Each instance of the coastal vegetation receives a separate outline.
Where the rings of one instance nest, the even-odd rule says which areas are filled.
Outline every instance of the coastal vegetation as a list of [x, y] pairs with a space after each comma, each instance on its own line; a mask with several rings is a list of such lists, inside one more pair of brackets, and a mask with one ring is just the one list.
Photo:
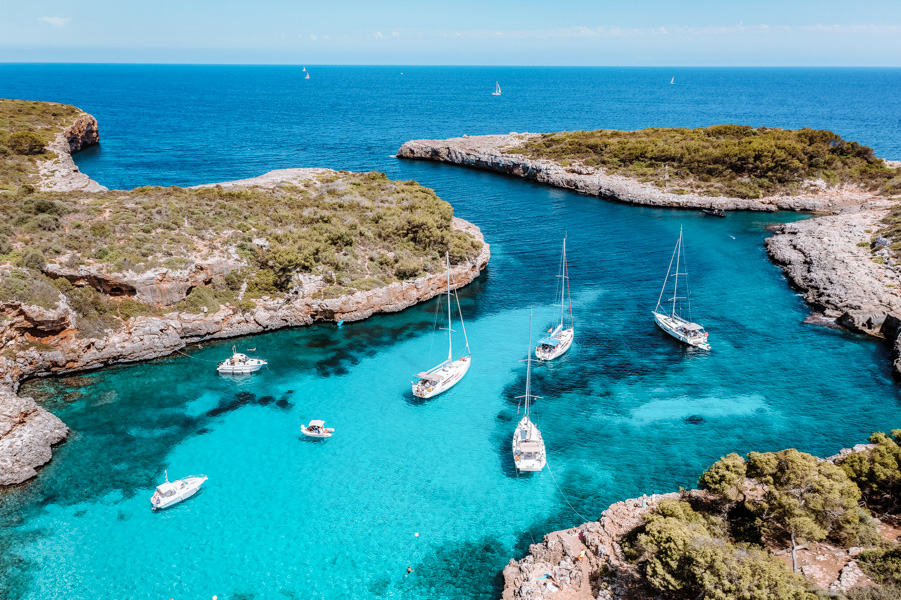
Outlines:
[[[129, 191], [59, 192], [39, 191], [34, 183], [39, 162], [53, 156], [45, 146], [81, 112], [72, 106], [0, 99], [0, 302], [10, 300], [51, 308], [63, 297], [79, 316], [80, 325], [94, 323], [88, 330], [113, 326], [118, 318], [171, 311], [210, 312], [227, 303], [243, 311], [253, 309], [255, 299], [300, 294], [326, 299], [442, 270], [446, 251], [453, 265], [478, 256], [482, 243], [452, 226], [453, 208], [432, 191], [412, 181], [392, 181], [381, 173], [313, 172], [305, 179], [272, 187], [141, 187]], [[150, 273], [178, 272], [184, 278], [205, 265], [214, 265], [215, 276], [192, 286], [187, 296], [172, 307], [140, 301], [132, 293], [116, 293], [120, 283], [140, 279]]]
[[541, 134], [505, 151], [536, 159], [548, 159], [569, 167], [599, 168], [609, 173], [632, 177], [678, 193], [698, 193], [703, 195], [751, 198], [780, 194], [797, 194], [807, 182], [821, 181], [830, 185], [849, 183], [871, 190], [890, 191], [899, 185], [897, 171], [887, 168], [883, 160], [876, 158], [872, 149], [852, 141], [847, 141], [831, 131], [809, 129], [789, 130], [733, 125], [716, 125], [702, 128], [653, 128], [630, 131], [605, 130], [560, 132]]
[[[663, 598], [710, 598], [736, 600], [797, 599], [872, 600], [901, 597], [901, 543], [892, 537], [879, 535], [874, 515], [886, 522], [897, 523], [899, 516], [898, 493], [901, 482], [901, 429], [890, 434], [874, 433], [870, 439], [872, 447], [840, 457], [834, 463], [791, 449], [775, 452], [726, 455], [707, 469], [698, 480], [702, 491], [682, 492], [680, 500], [663, 500], [645, 518], [643, 524], [625, 536], [622, 544], [628, 560], [638, 568], [650, 594]], [[841, 593], [817, 588], [799, 573], [797, 551], [819, 542], [821, 558], [831, 549], [847, 563], [849, 547], [858, 547], [857, 563], [874, 584]], [[787, 562], [778, 556], [786, 554], [792, 558]]]
[[0, 104], [0, 190], [16, 190], [20, 185], [36, 183], [37, 177], [37, 165], [42, 161], [53, 158], [53, 154], [45, 148], [58, 133], [72, 122], [82, 112], [73, 106], [60, 104], [34, 101], [1, 99]]

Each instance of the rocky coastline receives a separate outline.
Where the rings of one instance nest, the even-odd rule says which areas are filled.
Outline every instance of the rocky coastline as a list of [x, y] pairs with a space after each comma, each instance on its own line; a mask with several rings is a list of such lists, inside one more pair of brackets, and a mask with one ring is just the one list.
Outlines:
[[879, 238], [877, 234], [893, 204], [888, 200], [870, 202], [858, 208], [774, 227], [774, 234], [765, 241], [770, 258], [782, 268], [791, 285], [800, 291], [805, 301], [816, 311], [810, 322], [838, 325], [855, 332], [886, 340], [893, 348], [893, 366], [896, 376], [901, 374], [901, 266], [896, 261], [886, 239]]
[[823, 182], [809, 182], [799, 195], [777, 195], [751, 199], [669, 192], [650, 183], [645, 183], [633, 178], [610, 174], [601, 169], [577, 164], [565, 166], [551, 160], [534, 160], [508, 150], [540, 135], [532, 133], [512, 133], [503, 135], [481, 135], [435, 140], [420, 139], [405, 142], [396, 153], [398, 158], [428, 160], [505, 174], [597, 197], [635, 205], [689, 209], [706, 209], [769, 211], [785, 210], [796, 211], [833, 212], [849, 206], [856, 206], [873, 198], [873, 194], [853, 186], [829, 187]]
[[[700, 490], [648, 495], [616, 502], [603, 511], [599, 519], [570, 528], [546, 534], [541, 542], [530, 545], [528, 554], [519, 560], [511, 559], [503, 571], [504, 585], [501, 600], [651, 600], [658, 596], [648, 589], [639, 570], [626, 559], [621, 544], [625, 536], [644, 523], [645, 515], [655, 510], [662, 500], [695, 499], [702, 502], [708, 501], [708, 492]], [[853, 587], [872, 583], [853, 559], [860, 548], [847, 550], [823, 543], [810, 544], [798, 551], [799, 571], [810, 581], [820, 587], [835, 592], [843, 592]], [[822, 460], [834, 462], [852, 453], [865, 451], [875, 447], [870, 444], [859, 444]], [[880, 524], [880, 529], [888, 536], [898, 533]], [[783, 553], [775, 554], [790, 567], [790, 558]]]
[[[136, 362], [169, 355], [192, 343], [260, 333], [321, 322], [358, 321], [379, 313], [397, 312], [436, 296], [447, 289], [444, 271], [333, 298], [319, 299], [313, 296], [314, 289], [297, 289], [286, 297], [261, 297], [252, 310], [226, 304], [214, 312], [194, 313], [174, 310], [160, 316], [138, 316], [127, 319], [121, 328], [96, 337], [79, 330], [78, 316], [61, 293], [55, 306], [48, 308], [0, 299], [0, 348], [23, 347], [25, 351], [0, 353], [0, 485], [18, 484], [36, 475], [36, 469], [51, 459], [53, 446], [64, 440], [69, 431], [63, 422], [28, 398], [16, 395], [20, 383], [28, 378], [84, 371], [120, 363]], [[184, 298], [190, 288], [212, 278], [218, 266], [212, 263], [179, 270], [157, 269], [141, 275], [126, 273], [91, 282], [91, 286], [119, 294], [124, 289], [138, 299], [169, 307]], [[89, 115], [81, 115], [73, 125], [58, 135], [51, 147], [58, 157], [41, 165], [41, 190], [96, 192], [106, 189], [78, 171], [69, 153], [98, 141], [96, 120]], [[477, 226], [455, 217], [451, 226], [483, 243], [477, 257], [452, 267], [453, 287], [463, 287], [477, 278], [490, 259], [490, 249]], [[211, 185], [226, 187], [275, 186], [330, 172], [326, 169], [287, 169], [267, 173], [260, 177]], [[93, 276], [61, 265], [47, 265], [44, 270], [73, 281]]]

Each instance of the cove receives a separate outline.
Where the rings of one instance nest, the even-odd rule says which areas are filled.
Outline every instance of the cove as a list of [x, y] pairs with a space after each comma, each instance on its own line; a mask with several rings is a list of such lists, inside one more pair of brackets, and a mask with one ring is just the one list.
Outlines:
[[[822, 455], [861, 441], [873, 430], [897, 427], [901, 409], [884, 347], [854, 335], [801, 323], [809, 311], [768, 260], [762, 245], [767, 224], [800, 215], [739, 213], [715, 220], [690, 212], [624, 206], [503, 177], [440, 165], [398, 162], [388, 156], [406, 136], [400, 135], [393, 146], [374, 142], [362, 159], [395, 177], [418, 180], [452, 203], [458, 215], [479, 225], [493, 249], [488, 271], [460, 293], [474, 363], [464, 382], [429, 402], [415, 402], [409, 391], [410, 375], [439, 359], [446, 350], [434, 326], [437, 301], [339, 328], [324, 325], [202, 345], [181, 356], [25, 385], [23, 393], [34, 394], [74, 430], [36, 480], [0, 495], [0, 595], [16, 598], [172, 597], [267, 598], [494, 598], [503, 565], [544, 533], [594, 518], [616, 499], [692, 486], [701, 469], [724, 453], [794, 447]], [[560, 238], [567, 233], [577, 340], [565, 357], [534, 371], [535, 417], [546, 439], [550, 469], [532, 477], [517, 477], [508, 447], [523, 384], [529, 310], [535, 310], [536, 329], [551, 319]], [[650, 317], [680, 223], [684, 228], [694, 314], [710, 330], [711, 354], [687, 352], [656, 329]], [[199, 496], [164, 513], [151, 514], [148, 499], [164, 468], [174, 477], [202, 471], [211, 478]], [[251, 380], [216, 378], [214, 366], [234, 345], [253, 348], [271, 364]], [[299, 424], [311, 418], [324, 418], [338, 430], [325, 444], [301, 440]], [[466, 119], [458, 110], [451, 124], [436, 110], [428, 135], [460, 133]], [[111, 124], [105, 135], [139, 144], [139, 133]], [[482, 115], [464, 126], [480, 130], [501, 125]], [[217, 179], [202, 172], [180, 175], [195, 182]], [[387, 116], [380, 136], [388, 138], [395, 120]], [[664, 107], [647, 99], [638, 112]], [[109, 183], [84, 162], [82, 168], [103, 183]], [[188, 144], [188, 135], [172, 137], [171, 145]], [[366, 121], [344, 124], [362, 132]]]

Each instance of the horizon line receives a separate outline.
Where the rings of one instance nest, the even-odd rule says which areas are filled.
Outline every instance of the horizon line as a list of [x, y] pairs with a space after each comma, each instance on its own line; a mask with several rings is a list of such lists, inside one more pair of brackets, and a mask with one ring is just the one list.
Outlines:
[[654, 64], [631, 65], [627, 64], [558, 65], [508, 64], [461, 64], [443, 63], [429, 64], [395, 63], [313, 63], [291, 62], [266, 63], [200, 62], [132, 61], [8, 61], [0, 60], [0, 65], [116, 65], [149, 66], [262, 66], [270, 67], [279, 66], [342, 67], [397, 67], [420, 68], [440, 67], [453, 68], [620, 68], [734, 68], [739, 69], [760, 68], [775, 69], [784, 68], [788, 69], [797, 68], [848, 69], [866, 68], [879, 69], [900, 69], [901, 65], [869, 65], [865, 64], [845, 65], [793, 64], [784, 65], [755, 64], [706, 64], [702, 65]]

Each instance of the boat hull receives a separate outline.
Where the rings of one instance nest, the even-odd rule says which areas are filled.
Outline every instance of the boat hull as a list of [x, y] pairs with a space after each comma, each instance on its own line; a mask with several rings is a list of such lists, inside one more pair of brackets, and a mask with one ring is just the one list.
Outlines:
[[561, 331], [555, 338], [560, 340], [560, 343], [556, 346], [548, 348], [543, 345], [536, 346], [535, 350], [535, 354], [538, 359], [544, 361], [550, 361], [562, 355], [570, 349], [574, 338], [574, 328], [568, 328]]
[[429, 373], [441, 374], [441, 380], [437, 383], [417, 381], [412, 383], [412, 391], [415, 396], [424, 399], [432, 398], [448, 390], [459, 382], [468, 371], [471, 365], [471, 356], [466, 356], [454, 361], [440, 365], [432, 369]]
[[320, 439], [324, 439], [332, 437], [335, 429], [328, 428], [321, 432], [315, 432], [311, 430], [305, 425], [301, 425], [301, 430], [302, 434], [308, 437]]
[[181, 489], [171, 496], [165, 497], [154, 494], [151, 499], [151, 506], [153, 510], [163, 510], [190, 498], [198, 492], [207, 479], [206, 475], [197, 477], [189, 477], [174, 483], [184, 482], [185, 486]]
[[267, 364], [266, 361], [258, 360], [260, 361], [255, 360], [247, 363], [234, 364], [220, 363], [217, 367], [217, 373], [224, 375], [238, 375], [254, 373], [258, 371]]
[[679, 321], [668, 315], [654, 312], [654, 319], [659, 328], [675, 339], [685, 344], [705, 350], [712, 349], [707, 341], [707, 336], [694, 336], [688, 335], [679, 328]]

